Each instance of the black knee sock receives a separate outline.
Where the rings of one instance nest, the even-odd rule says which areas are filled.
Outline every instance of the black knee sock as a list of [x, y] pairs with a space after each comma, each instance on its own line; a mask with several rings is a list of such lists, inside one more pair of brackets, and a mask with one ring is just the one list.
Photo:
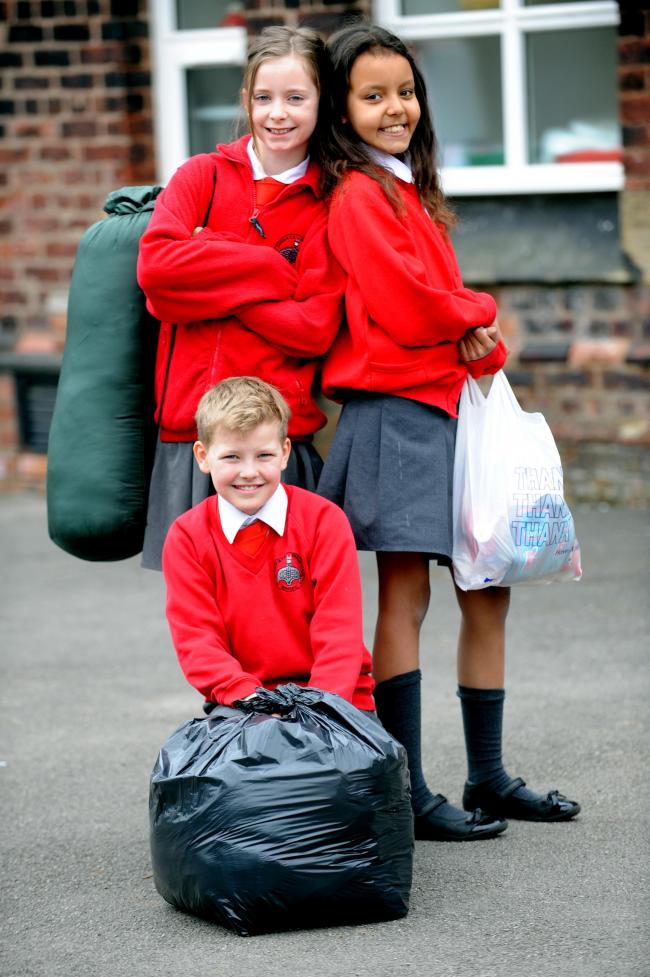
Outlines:
[[[513, 779], [504, 768], [502, 761], [502, 728], [505, 693], [504, 689], [476, 689], [458, 686], [458, 695], [461, 700], [461, 705], [468, 765], [468, 780], [474, 784], [487, 784], [492, 790], [503, 791]], [[517, 788], [513, 793], [513, 797], [531, 801], [538, 800], [541, 795], [524, 785]]]
[[421, 756], [421, 671], [417, 670], [395, 676], [383, 682], [377, 684], [374, 694], [378, 717], [387, 731], [405, 747], [407, 753], [411, 785], [412, 807], [417, 813], [432, 797], [423, 775]]
[[468, 781], [474, 784], [487, 784], [496, 791], [502, 790], [507, 786], [511, 779], [503, 767], [502, 756], [502, 730], [505, 693], [504, 689], [477, 689], [459, 686], [458, 695], [461, 701], [461, 706], [468, 766]]

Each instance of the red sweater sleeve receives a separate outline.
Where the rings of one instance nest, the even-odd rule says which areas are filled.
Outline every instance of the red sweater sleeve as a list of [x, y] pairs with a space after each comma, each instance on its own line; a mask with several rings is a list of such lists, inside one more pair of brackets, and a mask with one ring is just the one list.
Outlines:
[[350, 702], [359, 680], [364, 652], [362, 628], [362, 599], [359, 566], [354, 540], [347, 518], [343, 512], [332, 504], [321, 512], [314, 541], [310, 569], [315, 586], [314, 595], [315, 608], [310, 627], [311, 644], [314, 661], [309, 682], [310, 686], [339, 694]]
[[[369, 178], [349, 180], [335, 196], [331, 208], [329, 232], [332, 249], [349, 275], [356, 281], [372, 320], [402, 346], [433, 346], [445, 341], [458, 341], [468, 329], [492, 324], [496, 316], [496, 306], [492, 297], [463, 287], [451, 290], [444, 287], [434, 287], [430, 282], [437, 272], [437, 268], [427, 268], [417, 254], [409, 216], [404, 221], [398, 217], [380, 187]], [[448, 259], [441, 252], [448, 245], [440, 241], [440, 261], [443, 266]], [[434, 224], [431, 229], [433, 234], [440, 234]]]
[[167, 588], [166, 613], [175, 649], [182, 669], [189, 683], [207, 698], [228, 705], [237, 699], [247, 697], [263, 684], [259, 677], [245, 672], [231, 652], [229, 640], [225, 625], [214, 598], [214, 582], [201, 564], [193, 542], [184, 528], [175, 522], [169, 531], [163, 550], [163, 571]]
[[243, 324], [291, 356], [308, 357], [324, 355], [332, 344], [342, 320], [342, 300], [346, 278], [342, 269], [332, 254], [327, 239], [327, 215], [325, 211], [311, 228], [300, 247], [296, 268], [298, 280], [294, 296], [289, 299], [258, 303], [241, 309], [237, 316]]
[[469, 374], [476, 380], [482, 376], [494, 374], [503, 367], [507, 359], [508, 351], [503, 341], [500, 341], [490, 353], [480, 359], [467, 362], [462, 361], [466, 367]]
[[[153, 215], [141, 240], [137, 272], [139, 284], [147, 296], [150, 311], [161, 320], [185, 323], [225, 317], [236, 313], [243, 305], [260, 301], [283, 300], [293, 296], [296, 285], [295, 269], [273, 248], [245, 242], [233, 234], [215, 232], [206, 227], [194, 237], [191, 232], [203, 221], [213, 190], [214, 159], [205, 155], [192, 158], [179, 168], [164, 191], [157, 198]], [[219, 206], [218, 181], [214, 206]]]

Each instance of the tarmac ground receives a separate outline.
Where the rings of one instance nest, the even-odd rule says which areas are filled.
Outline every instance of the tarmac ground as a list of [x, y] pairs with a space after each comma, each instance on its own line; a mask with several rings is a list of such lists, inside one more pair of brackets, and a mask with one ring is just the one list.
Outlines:
[[[4, 977], [335, 977], [650, 977], [650, 902], [648, 888], [650, 838], [648, 629], [650, 521], [643, 511], [580, 509], [573, 511], [583, 552], [584, 577], [581, 583], [515, 589], [509, 621], [505, 753], [507, 768], [539, 790], [555, 787], [583, 804], [581, 816], [566, 824], [511, 823], [503, 837], [471, 844], [417, 842], [410, 913], [402, 920], [381, 924], [286, 932], [245, 938], [172, 909], [154, 890], [148, 843], [148, 778], [160, 745], [177, 725], [200, 712], [201, 698], [185, 683], [172, 650], [164, 616], [164, 588], [161, 575], [140, 569], [137, 559], [111, 564], [84, 563], [57, 549], [47, 538], [45, 500], [34, 496], [0, 496], [0, 859], [0, 974]], [[466, 772], [459, 706], [455, 693], [455, 643], [459, 617], [447, 573], [435, 568], [423, 646], [425, 764], [430, 786], [459, 804]], [[374, 561], [361, 553], [369, 643], [374, 615]]]

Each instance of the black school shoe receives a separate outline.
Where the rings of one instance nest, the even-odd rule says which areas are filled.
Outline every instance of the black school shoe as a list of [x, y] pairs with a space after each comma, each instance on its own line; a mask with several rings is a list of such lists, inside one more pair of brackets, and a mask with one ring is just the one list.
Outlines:
[[492, 789], [486, 784], [476, 784], [466, 783], [463, 795], [463, 806], [468, 812], [479, 806], [492, 815], [512, 819], [540, 822], [556, 822], [570, 820], [580, 812], [580, 804], [567, 798], [556, 790], [551, 790], [545, 795], [537, 795], [535, 800], [518, 798], [512, 795], [520, 787], [525, 786], [525, 780], [516, 777], [503, 790], [498, 792]]
[[507, 821], [501, 818], [484, 814], [481, 810], [473, 810], [466, 819], [456, 820], [435, 815], [435, 810], [448, 801], [443, 795], [437, 794], [423, 809], [419, 814], [414, 816], [414, 835], [416, 840], [455, 841], [467, 841], [482, 840], [492, 838], [501, 833], [507, 828]]

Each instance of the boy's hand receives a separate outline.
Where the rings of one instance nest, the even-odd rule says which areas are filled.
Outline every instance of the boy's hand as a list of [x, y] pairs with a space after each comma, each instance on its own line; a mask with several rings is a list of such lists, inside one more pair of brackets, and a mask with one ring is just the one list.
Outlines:
[[[242, 701], [246, 701], [254, 698], [258, 695], [256, 694], [258, 693], [254, 692], [244, 698]], [[281, 718], [281, 715], [278, 713], [271, 713], [270, 715], [275, 718]]]
[[458, 343], [459, 354], [462, 361], [468, 362], [480, 359], [492, 352], [502, 338], [497, 319], [489, 326], [470, 329]]

